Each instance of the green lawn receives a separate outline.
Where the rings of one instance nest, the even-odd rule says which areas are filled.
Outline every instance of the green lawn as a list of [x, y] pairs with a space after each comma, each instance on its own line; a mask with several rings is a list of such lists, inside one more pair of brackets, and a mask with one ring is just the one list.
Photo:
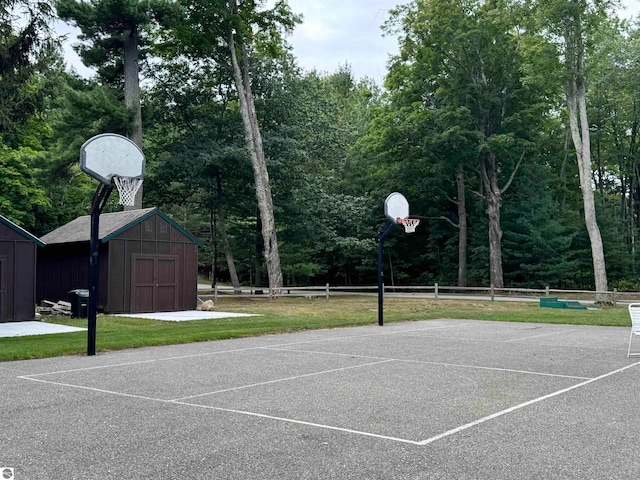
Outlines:
[[[225, 297], [219, 299], [216, 310], [223, 311], [260, 314], [260, 317], [247, 317], [180, 322], [169, 322], [98, 315], [97, 328], [97, 351], [103, 351], [263, 335], [305, 330], [377, 324], [377, 298], [373, 296], [335, 296], [328, 302], [323, 299], [283, 298], [274, 300]], [[539, 308], [538, 303], [518, 302], [494, 302], [475, 300], [441, 300], [387, 297], [385, 301], [385, 323], [446, 318], [504, 321], [616, 326], [631, 326], [626, 307], [577, 310]], [[87, 332], [70, 333], [20, 337], [0, 338], [0, 361], [87, 353]], [[63, 317], [50, 317], [47, 322], [86, 327], [88, 320]]]

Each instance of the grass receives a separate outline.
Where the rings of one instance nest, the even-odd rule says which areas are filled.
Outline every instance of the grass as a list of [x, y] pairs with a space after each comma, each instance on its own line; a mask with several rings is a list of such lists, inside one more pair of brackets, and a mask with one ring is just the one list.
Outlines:
[[[328, 302], [323, 299], [283, 298], [277, 300], [224, 297], [219, 299], [215, 310], [258, 314], [262, 316], [180, 322], [170, 322], [99, 315], [97, 323], [97, 351], [102, 351], [225, 339], [317, 329], [377, 324], [377, 298], [373, 296], [335, 296]], [[523, 322], [615, 326], [630, 326], [627, 310], [623, 307], [587, 310], [546, 309], [533, 302], [493, 302], [477, 300], [444, 300], [386, 297], [384, 323], [446, 318]], [[0, 361], [50, 357], [63, 355], [86, 354], [87, 332], [74, 332], [61, 334], [0, 338]], [[50, 317], [48, 322], [86, 328], [87, 319], [72, 319], [65, 317]]]

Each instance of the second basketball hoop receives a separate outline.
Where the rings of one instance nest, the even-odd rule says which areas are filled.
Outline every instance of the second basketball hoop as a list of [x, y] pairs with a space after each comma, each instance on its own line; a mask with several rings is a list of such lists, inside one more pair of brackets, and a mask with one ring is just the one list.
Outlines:
[[420, 222], [420, 219], [409, 218], [409, 204], [406, 198], [400, 192], [392, 192], [386, 199], [384, 205], [386, 217], [393, 222], [402, 224], [405, 229], [405, 233], [414, 233], [416, 228]]
[[405, 230], [405, 233], [414, 233], [416, 229], [417, 226], [419, 225], [420, 221], [419, 219], [411, 218], [402, 218], [398, 220], [397, 224], [398, 223], [402, 224]]

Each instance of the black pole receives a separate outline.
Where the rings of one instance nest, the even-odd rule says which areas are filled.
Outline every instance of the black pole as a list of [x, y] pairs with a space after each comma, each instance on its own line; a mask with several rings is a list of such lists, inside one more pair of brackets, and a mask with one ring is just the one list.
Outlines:
[[378, 238], [378, 325], [383, 326], [384, 322], [383, 318], [384, 288], [383, 259], [384, 240], [389, 234], [395, 225], [395, 222], [388, 219], [382, 228]]
[[96, 323], [98, 296], [99, 270], [99, 216], [113, 188], [113, 185], [106, 185], [101, 183], [96, 190], [93, 199], [91, 209], [91, 228], [90, 247], [89, 270], [89, 297], [87, 309], [88, 325], [88, 333], [87, 354], [90, 356], [96, 354]]

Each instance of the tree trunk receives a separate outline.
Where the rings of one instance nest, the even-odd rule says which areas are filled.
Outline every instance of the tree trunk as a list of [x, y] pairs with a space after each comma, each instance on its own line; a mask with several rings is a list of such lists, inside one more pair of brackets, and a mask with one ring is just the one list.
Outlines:
[[236, 269], [232, 249], [231, 251], [226, 228], [226, 219], [224, 211], [224, 205], [222, 199], [223, 194], [222, 189], [221, 173], [218, 171], [216, 175], [217, 197], [217, 212], [218, 216], [217, 231], [220, 237], [226, 260], [231, 282], [234, 290], [234, 294], [241, 294], [241, 288]]
[[[262, 274], [262, 263], [261, 259], [264, 255], [264, 239], [262, 236], [262, 223], [260, 217], [260, 212], [257, 212], [255, 230], [255, 246], [254, 267], [255, 274], [254, 283], [255, 286], [260, 288], [259, 293], [263, 293], [260, 287], [263, 287]], [[258, 292], [257, 288], [256, 290], [257, 294]]]
[[[242, 58], [238, 59], [236, 48], [235, 34], [232, 30], [229, 34], [229, 48], [231, 55], [231, 64], [233, 71], [233, 77], [237, 92], [240, 106], [240, 114], [244, 128], [244, 137], [251, 160], [256, 189], [256, 197], [262, 225], [262, 236], [264, 240], [264, 257], [266, 262], [270, 293], [278, 293], [282, 287], [282, 271], [280, 267], [280, 255], [278, 248], [275, 219], [273, 211], [273, 200], [267, 167], [262, 144], [262, 137], [252, 93], [247, 51], [241, 41]], [[231, 12], [235, 12], [237, 8], [235, 0], [229, 0], [229, 7]]]
[[496, 158], [495, 153], [491, 152], [486, 159], [481, 161], [481, 176], [485, 192], [484, 197], [487, 203], [488, 228], [489, 246], [490, 278], [490, 284], [496, 288], [503, 288], [504, 286], [501, 252], [501, 242], [503, 233], [501, 229], [500, 220], [500, 213], [502, 198], [502, 192], [498, 185]]
[[459, 234], [458, 251], [458, 281], [457, 283], [459, 287], [466, 287], [467, 260], [467, 240], [468, 234], [466, 204], [464, 178], [464, 170], [462, 164], [459, 164], [456, 177], [457, 193], [458, 227]]
[[[125, 29], [123, 32], [124, 66], [124, 101], [127, 108], [133, 111], [133, 129], [129, 137], [142, 151], [142, 127], [139, 76], [138, 53], [138, 34], [136, 30]], [[133, 206], [124, 206], [124, 210], [136, 210], [142, 208], [143, 185], [136, 194]]]
[[[567, 82], [567, 104], [572, 138], [576, 152], [584, 208], [585, 222], [591, 245], [595, 285], [596, 292], [608, 292], [608, 285], [604, 253], [602, 240], [596, 217], [594, 194], [592, 184], [591, 156], [589, 126], [587, 114], [586, 97], [586, 88], [584, 74], [584, 45], [578, 27], [577, 32], [567, 31], [565, 41], [567, 46], [569, 67], [572, 74]], [[602, 302], [610, 302], [609, 296], [605, 293], [596, 294], [596, 300]]]
[[210, 212], [210, 235], [212, 247], [212, 255], [211, 259], [212, 263], [211, 274], [211, 289], [215, 288], [217, 280], [217, 260], [218, 256], [217, 243], [216, 239], [217, 235], [216, 217], [214, 208], [211, 205]]
[[265, 159], [261, 135], [257, 119], [250, 82], [249, 69], [246, 52], [244, 52], [240, 61], [237, 56], [234, 36], [231, 32], [229, 42], [235, 84], [238, 94], [241, 115], [245, 133], [245, 142], [250, 154], [254, 175], [256, 194], [262, 226], [262, 234], [264, 241], [264, 254], [269, 282], [270, 293], [278, 293], [282, 286], [282, 276], [276, 231], [272, 197], [268, 172]]

